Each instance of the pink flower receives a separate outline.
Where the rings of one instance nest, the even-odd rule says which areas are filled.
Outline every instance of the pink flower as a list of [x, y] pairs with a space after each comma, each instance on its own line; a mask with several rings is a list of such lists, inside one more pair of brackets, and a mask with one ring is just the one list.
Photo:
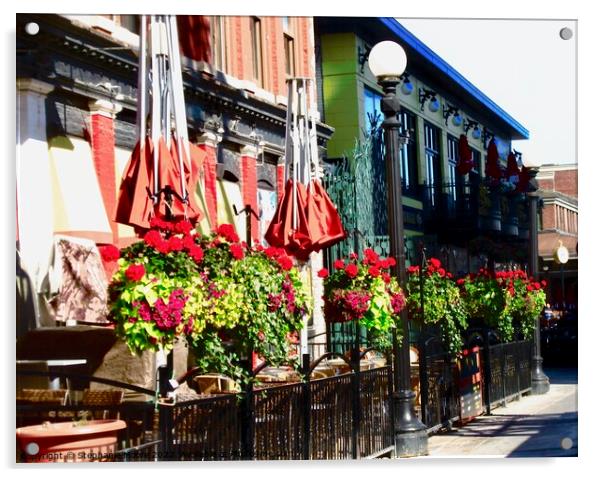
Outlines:
[[143, 264], [132, 264], [126, 269], [125, 274], [127, 278], [131, 281], [139, 281], [145, 274], [145, 268]]
[[329, 272], [328, 269], [324, 268], [320, 270], [319, 270], [317, 274], [319, 278], [326, 278], [329, 276]]
[[108, 245], [106, 246], [101, 248], [100, 252], [102, 259], [106, 262], [112, 262], [118, 260], [120, 257], [120, 250], [116, 247], [113, 245]]

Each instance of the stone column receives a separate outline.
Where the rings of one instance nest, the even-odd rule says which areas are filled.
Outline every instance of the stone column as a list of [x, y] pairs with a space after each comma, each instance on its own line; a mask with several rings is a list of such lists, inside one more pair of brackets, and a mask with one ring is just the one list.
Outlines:
[[38, 298], [42, 281], [47, 273], [53, 241], [53, 210], [51, 173], [46, 131], [46, 97], [53, 89], [52, 85], [35, 79], [27, 78], [17, 78], [17, 120], [16, 124], [17, 140], [16, 162], [17, 224], [16, 236], [21, 266], [31, 281], [36, 326], [54, 324], [42, 319]]

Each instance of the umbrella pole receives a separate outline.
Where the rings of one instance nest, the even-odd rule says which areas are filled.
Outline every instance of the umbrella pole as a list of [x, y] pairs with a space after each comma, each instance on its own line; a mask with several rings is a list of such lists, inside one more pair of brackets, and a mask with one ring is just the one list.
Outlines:
[[152, 82], [151, 137], [153, 148], [153, 193], [152, 197], [154, 205], [157, 206], [159, 199], [159, 186], [158, 177], [159, 173], [158, 154], [158, 145], [160, 133], [160, 122], [161, 118], [160, 103], [160, 89], [158, 67], [159, 69], [158, 52], [158, 26], [156, 16], [151, 16], [151, 74]]
[[140, 148], [141, 150], [145, 142], [146, 132], [146, 111], [147, 89], [146, 79], [147, 75], [147, 15], [141, 15], [141, 22], [139, 38], [139, 60], [138, 83], [138, 90], [137, 94], [138, 108], [137, 123]]

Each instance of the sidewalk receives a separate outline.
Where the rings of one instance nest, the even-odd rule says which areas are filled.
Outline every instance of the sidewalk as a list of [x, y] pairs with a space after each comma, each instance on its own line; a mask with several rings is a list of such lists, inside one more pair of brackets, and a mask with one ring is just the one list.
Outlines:
[[429, 454], [426, 458], [455, 457], [546, 457], [577, 456], [577, 369], [545, 369], [551, 384], [548, 394], [537, 396], [529, 395], [508, 403], [507, 407], [499, 407], [491, 411], [492, 415], [479, 417], [462, 427], [455, 428], [451, 431], [431, 436], [428, 442]]

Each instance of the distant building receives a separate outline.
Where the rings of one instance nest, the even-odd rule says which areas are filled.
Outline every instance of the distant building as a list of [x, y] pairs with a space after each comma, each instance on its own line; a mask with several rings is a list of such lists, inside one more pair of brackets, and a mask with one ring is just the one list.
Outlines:
[[[528, 139], [528, 130], [393, 18], [347, 18], [315, 17], [315, 23], [320, 104], [325, 121], [336, 129], [328, 145], [328, 158], [335, 163], [343, 156], [350, 157], [356, 140], [364, 138], [374, 118], [380, 116], [381, 89], [366, 62], [371, 48], [380, 41], [392, 40], [403, 46], [408, 58], [408, 64], [397, 93], [402, 109], [400, 116], [402, 128], [409, 132], [409, 144], [400, 147], [406, 244], [409, 262], [418, 263], [417, 248], [420, 241], [425, 244], [428, 256], [437, 256], [453, 273], [464, 273], [488, 266], [525, 266], [527, 261], [528, 219], [525, 196], [503, 187], [489, 187], [486, 178], [486, 159], [489, 142], [493, 137], [497, 146], [500, 168], [505, 171], [507, 157], [513, 149], [512, 141]], [[375, 247], [382, 244], [379, 251], [388, 252], [384, 167], [382, 157], [372, 160], [373, 171], [372, 190], [357, 188], [357, 200], [346, 196], [338, 203], [344, 217], [355, 217], [355, 222], [347, 228], [358, 230], [353, 240]], [[466, 135], [474, 166], [468, 174], [460, 175], [456, 169], [459, 159], [459, 141], [462, 134]], [[363, 210], [365, 202], [371, 202], [370, 210]], [[358, 203], [354, 211], [348, 208]]]
[[[550, 283], [548, 290], [548, 299], [553, 308], [562, 309], [563, 296], [567, 308], [572, 309], [577, 306], [578, 272], [578, 168], [576, 164], [546, 165], [541, 167], [537, 177], [542, 206], [538, 240], [539, 244], [540, 270], [543, 278], [547, 278]], [[563, 267], [554, 261], [554, 250], [562, 243], [569, 251], [569, 260]], [[564, 277], [564, 296], [562, 290], [562, 281]]]

